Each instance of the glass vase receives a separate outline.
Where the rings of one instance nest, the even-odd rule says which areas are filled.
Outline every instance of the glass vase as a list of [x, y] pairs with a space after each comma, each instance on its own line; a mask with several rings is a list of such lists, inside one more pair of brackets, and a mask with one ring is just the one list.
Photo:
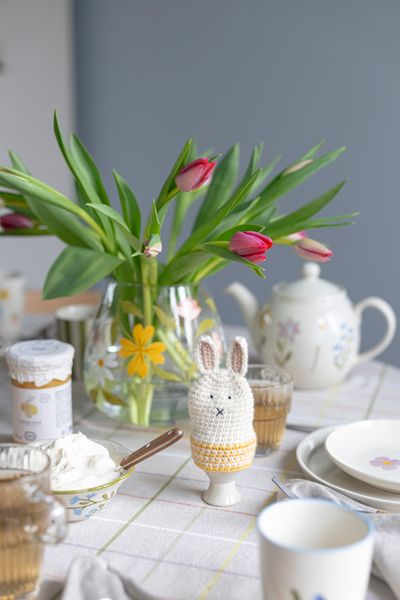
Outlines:
[[121, 283], [112, 280], [107, 287], [87, 342], [84, 363], [84, 385], [91, 399], [101, 411], [118, 420], [141, 426], [152, 424], [173, 424], [177, 419], [188, 417], [187, 398], [189, 384], [198, 374], [194, 358], [194, 351], [198, 338], [203, 335], [212, 336], [223, 355], [225, 348], [224, 334], [214, 300], [203, 287], [189, 285], [163, 286]]

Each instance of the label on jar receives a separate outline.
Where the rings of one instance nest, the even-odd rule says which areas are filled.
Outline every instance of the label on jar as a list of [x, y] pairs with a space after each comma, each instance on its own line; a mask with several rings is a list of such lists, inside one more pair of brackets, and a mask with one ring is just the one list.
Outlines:
[[31, 389], [12, 385], [13, 400], [12, 415], [13, 436], [16, 442], [29, 443], [38, 440], [55, 439], [72, 432], [71, 379], [61, 385], [39, 389]]

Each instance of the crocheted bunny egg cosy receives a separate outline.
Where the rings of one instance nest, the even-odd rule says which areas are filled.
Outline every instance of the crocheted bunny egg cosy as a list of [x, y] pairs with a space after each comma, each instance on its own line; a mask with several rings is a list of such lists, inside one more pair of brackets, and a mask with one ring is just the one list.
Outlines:
[[194, 462], [205, 471], [217, 471], [222, 472], [242, 470], [250, 466], [254, 456], [256, 444], [256, 435], [253, 428], [254, 400], [250, 387], [245, 377], [247, 370], [247, 341], [242, 337], [236, 337], [230, 345], [227, 358], [226, 368], [219, 368], [220, 357], [214, 340], [208, 336], [200, 338], [196, 350], [196, 359], [201, 375], [192, 385], [189, 391], [189, 412], [192, 424], [191, 448]]

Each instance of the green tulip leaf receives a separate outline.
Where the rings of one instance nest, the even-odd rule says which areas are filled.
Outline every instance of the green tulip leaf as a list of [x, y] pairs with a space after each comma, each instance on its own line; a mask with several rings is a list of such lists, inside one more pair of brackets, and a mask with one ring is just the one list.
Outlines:
[[140, 239], [141, 223], [141, 215], [139, 206], [135, 194], [121, 175], [119, 175], [114, 169], [113, 174], [119, 197], [122, 213], [130, 231], [131, 231], [136, 238]]
[[302, 161], [315, 158], [318, 152], [321, 148], [325, 142], [325, 141], [326, 140], [322, 139], [307, 152], [303, 155], [301, 156], [299, 160]]
[[16, 193], [11, 192], [7, 192], [4, 190], [0, 190], [0, 208], [5, 207], [19, 214], [26, 216], [31, 219], [36, 218], [35, 214], [29, 207], [23, 195]]
[[302, 168], [292, 171], [294, 165], [285, 169], [274, 178], [260, 193], [264, 207], [268, 203], [272, 203], [280, 197], [287, 194], [291, 190], [296, 188], [314, 174], [324, 167], [336, 160], [346, 149], [344, 146], [338, 149], [328, 153], [319, 158], [313, 159], [303, 159], [297, 162], [306, 162]]
[[337, 194], [342, 188], [346, 182], [346, 180], [344, 180], [317, 198], [298, 209], [282, 217], [275, 219], [273, 223], [271, 223], [268, 229], [268, 233], [272, 238], [281, 237], [286, 234], [280, 232], [286, 231], [288, 227], [295, 227], [298, 232], [303, 228], [298, 228], [300, 223], [304, 222], [315, 214], [321, 211]]
[[5, 237], [18, 237], [25, 236], [23, 237], [34, 236], [52, 236], [53, 234], [52, 232], [42, 227], [39, 228], [33, 227], [29, 228], [18, 228], [8, 229], [4, 231], [0, 231], [0, 236]]
[[[110, 202], [99, 171], [94, 160], [82, 142], [77, 135], [73, 134], [71, 137], [70, 145], [72, 158], [74, 159], [79, 168], [81, 173], [83, 173], [103, 205], [110, 206]], [[115, 237], [119, 246], [126, 257], [130, 257], [130, 251], [129, 247], [132, 241], [127, 240], [127, 235], [123, 232], [120, 231], [120, 227], [119, 225], [115, 233]], [[99, 220], [103, 225], [104, 221]], [[89, 198], [88, 194], [85, 195]], [[79, 185], [77, 187], [79, 191]]]
[[50, 268], [45, 281], [43, 292], [43, 299], [50, 299], [78, 294], [87, 290], [97, 283], [116, 269], [123, 262], [120, 258], [98, 251], [70, 246], [65, 248]]
[[248, 181], [244, 185], [240, 186], [229, 200], [215, 212], [208, 215], [208, 219], [201, 225], [195, 229], [191, 235], [181, 247], [176, 256], [181, 256], [191, 250], [209, 236], [223, 220], [246, 196], [259, 174], [257, 170]]
[[[81, 193], [86, 199], [86, 204], [102, 204], [102, 200], [99, 196], [93, 184], [94, 177], [88, 164], [87, 151], [84, 157], [83, 145], [78, 146], [76, 135], [75, 139], [71, 138], [74, 148], [74, 152], [70, 149], [64, 140], [58, 121], [57, 114], [55, 110], [53, 122], [54, 132], [61, 152], [70, 170]], [[115, 247], [115, 239], [113, 225], [100, 214], [96, 218], [104, 230], [106, 236], [111, 246]], [[90, 210], [84, 208], [90, 215]], [[94, 166], [93, 158], [90, 162]], [[106, 195], [103, 185], [103, 193]]]
[[214, 242], [208, 242], [203, 245], [204, 250], [214, 255], [226, 260], [231, 261], [238, 262], [243, 264], [247, 266], [251, 269], [258, 275], [263, 278], [265, 278], [264, 271], [262, 267], [258, 264], [245, 259], [227, 248], [219, 245]]
[[76, 134], [72, 134], [70, 142], [71, 154], [76, 163], [79, 167], [81, 172], [85, 174], [95, 192], [103, 203], [110, 206], [110, 202], [99, 171], [97, 166], [94, 160], [82, 142]]
[[146, 242], [154, 235], [160, 235], [161, 228], [160, 221], [158, 213], [156, 201], [153, 199], [152, 207], [148, 223], [145, 234]]
[[174, 257], [168, 264], [168, 265], [162, 272], [159, 277], [159, 283], [162, 285], [173, 285], [186, 279], [200, 266], [207, 260], [207, 256], [204, 251], [198, 250], [200, 251], [193, 251], [178, 257]]
[[129, 230], [128, 226], [121, 215], [113, 208], [109, 206], [101, 204], [87, 204], [94, 210], [103, 214], [110, 220], [116, 224], [129, 243], [136, 251], [140, 251], [141, 247], [141, 243]]
[[239, 144], [234, 144], [215, 168], [210, 185], [209, 183], [207, 194], [200, 208], [193, 227], [193, 231], [208, 220], [210, 213], [215, 213], [228, 199], [231, 193], [236, 180], [239, 167], [239, 157], [240, 155]]
[[193, 140], [189, 138], [184, 145], [176, 161], [163, 185], [159, 195], [157, 199], [157, 208], [160, 209], [166, 202], [168, 194], [173, 186], [175, 185], [175, 180], [176, 176], [183, 166], [185, 166], [188, 157], [190, 153]]
[[216, 237], [217, 240], [226, 241], [230, 241], [233, 235], [238, 232], [249, 231], [258, 232], [262, 232], [264, 228], [262, 225], [254, 223], [243, 223], [229, 229], [225, 230]]
[[[56, 191], [31, 177], [28, 170], [18, 155], [13, 152], [8, 152], [15, 171], [2, 174], [8, 176], [8, 185], [22, 192], [27, 205], [34, 215], [55, 235], [67, 244], [97, 249], [102, 248], [97, 236], [75, 216], [70, 212], [74, 212], [75, 205]], [[22, 174], [24, 178], [13, 177], [12, 173]], [[50, 198], [54, 201], [49, 203], [45, 200]], [[2, 176], [0, 172], [0, 181]]]

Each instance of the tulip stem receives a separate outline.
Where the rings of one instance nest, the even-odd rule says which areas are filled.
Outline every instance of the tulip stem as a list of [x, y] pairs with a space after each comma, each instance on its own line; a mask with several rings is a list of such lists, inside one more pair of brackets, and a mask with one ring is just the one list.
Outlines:
[[149, 284], [149, 277], [150, 273], [149, 270], [149, 266], [144, 258], [142, 258], [141, 265], [142, 284], [143, 302], [143, 309], [144, 321], [145, 325], [150, 325], [152, 321], [152, 305], [151, 288]]
[[224, 259], [218, 258], [211, 258], [203, 267], [198, 269], [195, 273], [192, 279], [193, 282], [197, 282], [201, 281], [217, 266], [221, 263], [222, 263]]
[[162, 208], [169, 202], [179, 193], [179, 189], [175, 186], [172, 190], [157, 203], [157, 209], [159, 210]]

